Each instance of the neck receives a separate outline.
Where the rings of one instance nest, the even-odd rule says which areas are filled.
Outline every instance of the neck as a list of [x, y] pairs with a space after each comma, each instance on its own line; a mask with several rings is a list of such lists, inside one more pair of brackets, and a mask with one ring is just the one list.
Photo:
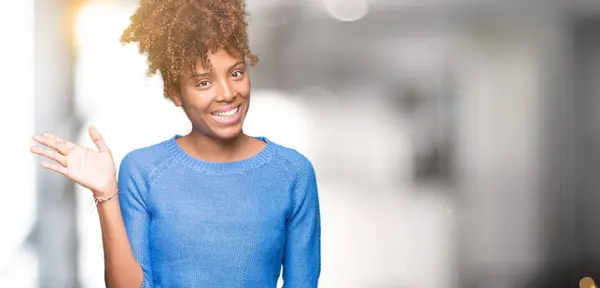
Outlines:
[[177, 140], [184, 150], [190, 154], [206, 161], [215, 162], [228, 162], [241, 160], [247, 156], [248, 144], [251, 140], [251, 137], [242, 133], [239, 135], [229, 139], [220, 139], [210, 137], [198, 131], [192, 130], [193, 131]]

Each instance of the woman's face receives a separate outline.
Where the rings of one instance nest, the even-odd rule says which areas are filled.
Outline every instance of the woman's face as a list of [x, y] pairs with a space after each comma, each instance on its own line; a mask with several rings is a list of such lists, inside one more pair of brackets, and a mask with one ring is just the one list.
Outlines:
[[222, 49], [207, 55], [214, 70], [207, 70], [202, 67], [200, 57], [197, 62], [196, 67], [197, 76], [192, 75], [191, 71], [185, 71], [179, 82], [179, 91], [172, 94], [172, 99], [176, 106], [182, 107], [192, 124], [194, 130], [198, 131], [212, 138], [229, 139], [241, 134], [244, 120], [249, 107], [250, 85], [246, 63], [241, 59], [233, 56]]

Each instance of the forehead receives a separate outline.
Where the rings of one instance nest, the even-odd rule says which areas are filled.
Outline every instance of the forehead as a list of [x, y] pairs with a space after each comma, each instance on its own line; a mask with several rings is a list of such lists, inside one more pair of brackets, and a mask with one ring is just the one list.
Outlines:
[[211, 67], [203, 67], [203, 65], [201, 57], [198, 57], [196, 61], [196, 72], [207, 72], [207, 70], [211, 70], [222, 71], [227, 69], [243, 60], [242, 58], [234, 56], [223, 49], [218, 50], [213, 52], [208, 53], [207, 57], [210, 62]]

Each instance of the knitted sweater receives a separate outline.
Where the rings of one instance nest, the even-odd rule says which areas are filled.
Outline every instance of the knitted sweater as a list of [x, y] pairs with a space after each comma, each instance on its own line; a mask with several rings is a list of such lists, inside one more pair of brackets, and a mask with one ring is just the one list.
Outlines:
[[191, 156], [181, 149], [175, 140], [182, 136], [176, 135], [170, 139], [154, 145], [132, 151], [123, 158], [119, 171], [119, 200], [126, 229], [133, 252], [144, 273], [143, 287], [202, 287], [219, 288], [255, 287], [266, 288], [275, 287], [283, 265], [284, 288], [312, 288], [317, 287], [321, 264], [320, 237], [321, 231], [318, 193], [314, 169], [309, 160], [298, 152], [275, 143], [264, 137], [256, 137], [268, 144], [259, 153], [249, 158], [234, 162], [207, 162]]

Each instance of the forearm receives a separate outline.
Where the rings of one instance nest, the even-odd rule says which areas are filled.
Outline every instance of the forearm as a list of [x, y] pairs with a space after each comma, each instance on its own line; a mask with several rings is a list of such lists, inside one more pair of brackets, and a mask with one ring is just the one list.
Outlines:
[[143, 272], [131, 249], [121, 212], [119, 203], [118, 194], [110, 200], [98, 203], [97, 207], [101, 226], [105, 266], [105, 277], [107, 286], [111, 288], [129, 287], [141, 287], [143, 283]]

